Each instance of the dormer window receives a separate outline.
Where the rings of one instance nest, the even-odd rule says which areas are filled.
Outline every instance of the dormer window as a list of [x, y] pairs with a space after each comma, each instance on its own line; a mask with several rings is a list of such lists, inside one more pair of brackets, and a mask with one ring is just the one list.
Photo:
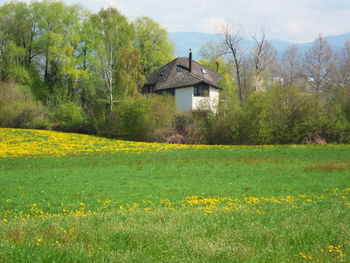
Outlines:
[[207, 74], [207, 73], [206, 69], [203, 68], [201, 69], [203, 74]]

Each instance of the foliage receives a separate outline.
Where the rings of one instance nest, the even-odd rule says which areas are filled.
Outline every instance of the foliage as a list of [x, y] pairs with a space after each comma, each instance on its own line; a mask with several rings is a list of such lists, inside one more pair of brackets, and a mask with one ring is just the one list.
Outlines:
[[137, 18], [134, 23], [135, 33], [135, 37], [134, 42], [136, 47], [140, 50], [141, 58], [141, 66], [145, 75], [149, 74], [160, 67], [169, 62], [173, 59], [174, 47], [172, 43], [171, 44], [169, 40], [167, 31], [163, 28], [159, 24], [148, 17], [142, 16], [144, 17]]
[[316, 98], [311, 94], [303, 92], [299, 89], [294, 87], [282, 88], [278, 86], [262, 94], [258, 93], [250, 97], [246, 105], [242, 122], [241, 141], [244, 143], [262, 144], [271, 143], [301, 143], [307, 138], [311, 136], [313, 138], [319, 136], [323, 138], [327, 141], [335, 142], [346, 141], [345, 132], [348, 130], [349, 124], [339, 110], [338, 105], [331, 105], [327, 103], [320, 97]]
[[149, 100], [150, 106], [149, 111], [146, 117], [147, 129], [147, 141], [165, 142], [170, 135], [174, 133], [174, 129], [176, 110], [175, 99], [171, 96], [166, 96], [152, 95], [147, 97], [148, 102]]
[[66, 131], [73, 131], [78, 132], [86, 130], [84, 129], [86, 125], [86, 117], [84, 113], [77, 105], [72, 102], [67, 102], [69, 103], [65, 103], [58, 106], [54, 118], [58, 123], [56, 128], [59, 130]]
[[165, 141], [168, 136], [173, 132], [173, 127], [175, 116], [175, 102], [172, 97], [160, 96], [152, 96], [146, 97], [142, 96], [134, 97], [135, 98], [130, 97], [118, 103], [110, 116], [108, 124], [109, 135], [130, 139], [138, 140], [157, 141]]
[[38, 102], [34, 100], [29, 89], [25, 87], [14, 84], [0, 83], [0, 127], [30, 128], [44, 128], [48, 129], [50, 126], [44, 108]]
[[109, 101], [110, 108], [112, 111], [113, 101], [113, 96], [115, 92], [115, 81], [114, 74], [117, 68], [117, 65], [122, 56], [122, 50], [129, 46], [133, 32], [131, 25], [129, 25], [127, 19], [114, 8], [109, 8], [100, 10], [99, 13], [90, 17], [90, 21], [93, 26], [93, 36], [95, 49], [98, 60], [98, 65], [99, 72], [102, 77], [104, 84], [105, 92]]
[[93, 14], [78, 5], [68, 5], [59, 1], [44, 0], [40, 2], [9, 2], [0, 6], [0, 80], [5, 83], [0, 85], [2, 95], [0, 123], [5, 127], [48, 128], [52, 127], [65, 131], [74, 131], [139, 140], [178, 143], [241, 144], [311, 143], [322, 142], [342, 143], [350, 141], [350, 97], [349, 92], [350, 42], [346, 43], [341, 53], [333, 52], [326, 40], [320, 35], [303, 57], [296, 47], [287, 48], [280, 61], [263, 31], [260, 38], [254, 35], [255, 47], [249, 54], [241, 47], [241, 28], [228, 24], [224, 32], [225, 43], [208, 43], [202, 50], [203, 57], [207, 58], [198, 62], [222, 75], [219, 85], [222, 89], [217, 115], [207, 112], [176, 113], [174, 98], [161, 96], [142, 97], [140, 93], [145, 81], [145, 75], [167, 63], [173, 58], [174, 48], [165, 29], [149, 17], [139, 17], [132, 22], [116, 9], [111, 7]]
[[118, 121], [114, 124], [120, 127], [116, 127], [121, 131], [120, 132], [119, 136], [130, 139], [140, 140], [145, 139], [146, 129], [146, 115], [149, 111], [149, 102], [142, 97], [134, 98], [128, 98], [117, 105], [115, 111], [114, 110], [115, 117]]
[[133, 24], [115, 8], [102, 9], [96, 14], [91, 14], [78, 5], [67, 5], [59, 1], [44, 1], [40, 2], [12, 2], [4, 4], [0, 7], [1, 18], [0, 23], [0, 80], [5, 81], [14, 81], [31, 87], [34, 95], [45, 104], [49, 106], [54, 106], [71, 101], [79, 105], [91, 103], [91, 98], [87, 101], [86, 95], [92, 94], [95, 100], [108, 98], [112, 107], [114, 98], [120, 99], [125, 96], [134, 95], [143, 86], [144, 78], [144, 63], [150, 64], [152, 69], [170, 61], [174, 50], [168, 39], [167, 32], [160, 25], [148, 18], [138, 18]]
[[140, 52], [137, 48], [127, 47], [122, 52], [121, 57], [118, 63], [118, 70], [116, 73], [118, 82], [116, 90], [117, 89], [116, 93], [119, 98], [124, 98], [128, 96], [136, 96], [140, 91], [145, 81], [145, 75], [144, 77], [142, 66], [140, 62]]

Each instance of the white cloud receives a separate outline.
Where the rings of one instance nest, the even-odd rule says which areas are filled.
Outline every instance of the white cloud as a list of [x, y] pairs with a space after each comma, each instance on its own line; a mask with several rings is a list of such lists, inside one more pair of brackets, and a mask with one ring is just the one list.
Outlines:
[[301, 25], [294, 21], [289, 21], [284, 27], [287, 32], [288, 33], [292, 35], [296, 35], [301, 34], [303, 30], [302, 31]]
[[203, 29], [201, 31], [209, 33], [221, 33], [222, 29], [227, 22], [227, 19], [226, 19], [222, 17], [209, 17], [201, 20], [202, 23], [201, 24]]

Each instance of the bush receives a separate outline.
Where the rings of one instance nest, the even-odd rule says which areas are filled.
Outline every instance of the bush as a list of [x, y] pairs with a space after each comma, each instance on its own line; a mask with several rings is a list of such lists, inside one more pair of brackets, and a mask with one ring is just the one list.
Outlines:
[[29, 89], [23, 86], [20, 86], [13, 83], [0, 83], [0, 127], [25, 128], [33, 128], [48, 129], [50, 128], [50, 124], [43, 106], [38, 102], [34, 100], [32, 95]]
[[213, 144], [239, 144], [240, 141], [239, 136], [239, 131], [241, 123], [242, 117], [242, 109], [238, 104], [228, 103], [229, 104], [220, 105], [219, 109], [218, 114], [210, 114], [209, 124], [210, 123], [209, 129], [210, 128], [208, 135], [208, 143]]
[[129, 97], [120, 102], [114, 107], [109, 119], [110, 124], [108, 124], [111, 135], [115, 137], [119, 137], [127, 139], [140, 140], [145, 140], [147, 132], [146, 127], [146, 115], [149, 111], [149, 104], [147, 100], [141, 96], [136, 98]]
[[108, 130], [109, 118], [109, 106], [107, 102], [103, 100], [96, 100], [95, 102], [90, 105], [87, 109], [88, 121], [91, 124], [92, 132], [99, 135], [112, 136], [114, 135], [112, 133], [108, 133], [109, 129]]
[[79, 106], [72, 102], [70, 102], [59, 105], [57, 110], [54, 116], [54, 120], [57, 122], [55, 128], [62, 131], [78, 132], [82, 132], [87, 130], [86, 125], [87, 127], [87, 118], [85, 114], [80, 108]]
[[136, 140], [153, 141], [163, 142], [174, 132], [175, 106], [174, 98], [172, 97], [154, 95], [152, 96], [147, 96], [129, 97], [115, 105], [108, 119], [108, 123], [106, 126], [106, 130], [105, 134], [109, 136], [117, 137]]
[[263, 93], [254, 93], [248, 100], [244, 111], [240, 134], [242, 143], [255, 144], [268, 144], [272, 143], [277, 144], [298, 143], [302, 143], [306, 141], [312, 142], [316, 138], [321, 138], [328, 142], [345, 142], [347, 131], [349, 124], [344, 116], [339, 105], [331, 104], [324, 97], [302, 91], [298, 88], [292, 87], [283, 88], [279, 87], [275, 87], [270, 90]]
[[256, 93], [250, 96], [248, 99], [243, 112], [242, 118], [239, 129], [239, 139], [240, 143], [249, 144], [267, 144], [273, 142], [273, 132], [269, 122], [271, 120], [270, 113], [272, 99], [266, 91], [266, 93], [260, 92], [261, 93]]
[[176, 110], [175, 101], [173, 96], [149, 95], [147, 99], [149, 103], [149, 110], [146, 116], [146, 139], [149, 141], [165, 142], [170, 135], [174, 134], [175, 116]]

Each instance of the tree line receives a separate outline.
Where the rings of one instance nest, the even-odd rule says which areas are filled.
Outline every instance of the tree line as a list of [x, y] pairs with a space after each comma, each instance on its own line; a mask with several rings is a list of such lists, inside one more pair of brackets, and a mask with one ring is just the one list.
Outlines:
[[313, 43], [312, 47], [307, 50], [303, 53], [296, 45], [290, 45], [280, 55], [274, 48], [263, 30], [259, 33], [252, 35], [253, 46], [248, 48], [242, 33], [242, 27], [228, 22], [222, 28], [223, 41], [216, 43], [210, 42], [203, 46], [201, 50], [202, 57], [210, 61], [217, 61], [224, 56], [228, 63], [233, 66], [235, 74], [235, 83], [238, 90], [238, 94], [241, 105], [244, 105], [250, 94], [256, 91], [265, 90], [274, 84], [278, 84], [284, 87], [295, 86], [307, 91], [312, 92], [316, 95], [321, 93], [325, 94], [334, 95], [342, 90], [348, 90], [350, 85], [350, 40], [348, 40], [341, 51], [334, 51], [325, 38], [320, 34]]
[[223, 40], [217, 43], [208, 43], [202, 47], [201, 52], [203, 58], [200, 63], [220, 73], [223, 77], [218, 85], [224, 89], [221, 93], [218, 114], [207, 112], [197, 112], [177, 113], [174, 98], [167, 96], [142, 95], [140, 91], [145, 81], [145, 75], [174, 59], [174, 46], [169, 40], [167, 31], [149, 17], [141, 17], [131, 21], [114, 8], [101, 9], [98, 13], [91, 13], [78, 5], [67, 5], [62, 2], [45, 0], [40, 2], [10, 2], [0, 6], [0, 127], [39, 128], [90, 133], [136, 140], [188, 143], [255, 144], [272, 143], [350, 142], [350, 41], [346, 44], [340, 53], [333, 51], [325, 38], [319, 36], [312, 47], [303, 54], [296, 46], [290, 46], [282, 54], [278, 54], [263, 31], [251, 37], [255, 46], [247, 48], [242, 44], [243, 37], [241, 28], [228, 23], [222, 30]]
[[313, 43], [311, 47], [303, 52], [295, 45], [288, 46], [280, 55], [274, 48], [263, 30], [251, 36], [252, 46], [247, 47], [246, 37], [242, 33], [242, 27], [228, 22], [222, 28], [222, 40], [218, 42], [209, 42], [201, 48], [202, 63], [221, 73], [224, 77], [220, 85], [224, 87], [223, 100], [220, 104], [220, 114], [207, 119], [204, 131], [208, 140], [212, 143], [246, 143], [250, 144], [263, 143], [302, 143], [349, 142], [350, 138], [350, 39], [341, 50], [333, 50], [325, 38], [320, 34]]
[[97, 14], [93, 14], [78, 5], [67, 6], [62, 2], [44, 0], [40, 2], [10, 2], [0, 7], [0, 78], [2, 82], [13, 80], [21, 84], [31, 87], [34, 96], [45, 104], [51, 106], [55, 106], [68, 101], [80, 104], [95, 98], [108, 98], [110, 107], [112, 108], [114, 96], [121, 97], [132, 95], [142, 87], [144, 80], [144, 75], [148, 73], [172, 59], [174, 47], [168, 40], [168, 33], [158, 24], [148, 17], [140, 17], [134, 21], [130, 21], [114, 8], [101, 9]]

